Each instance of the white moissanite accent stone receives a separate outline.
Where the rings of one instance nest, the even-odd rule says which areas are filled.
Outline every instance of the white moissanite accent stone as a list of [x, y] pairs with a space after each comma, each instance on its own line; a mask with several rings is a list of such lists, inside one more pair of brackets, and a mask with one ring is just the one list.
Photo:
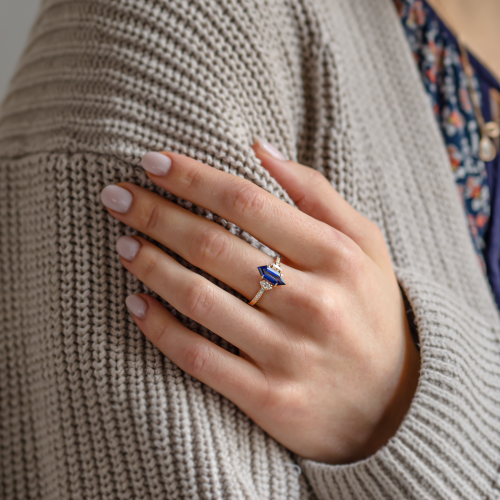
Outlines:
[[266, 280], [261, 280], [260, 283], [261, 287], [265, 289], [266, 290], [270, 290], [272, 288], [272, 284], [270, 283]]

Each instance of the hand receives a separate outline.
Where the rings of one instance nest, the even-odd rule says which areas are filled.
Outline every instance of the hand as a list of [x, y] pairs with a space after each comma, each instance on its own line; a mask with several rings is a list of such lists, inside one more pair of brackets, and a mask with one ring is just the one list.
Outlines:
[[[376, 225], [354, 210], [319, 173], [307, 167], [271, 156], [266, 143], [253, 145], [263, 165], [287, 191], [300, 211], [246, 180], [214, 169], [187, 157], [171, 153], [150, 153], [142, 159], [151, 180], [166, 190], [231, 221], [280, 254], [285, 284], [266, 291], [254, 308], [186, 268], [142, 237], [123, 236], [116, 244], [123, 266], [179, 311], [238, 347], [240, 355], [234, 355], [185, 327], [154, 298], [145, 294], [129, 296], [126, 302], [138, 326], [151, 342], [179, 367], [228, 398], [277, 441], [304, 458], [332, 464], [348, 463], [371, 455], [395, 433], [409, 407], [417, 385], [420, 360], [408, 328], [402, 297], [382, 234]], [[100, 197], [114, 217], [164, 245], [251, 300], [260, 288], [258, 266], [273, 264], [273, 259], [214, 222], [194, 214], [148, 190], [127, 182], [104, 188]]]

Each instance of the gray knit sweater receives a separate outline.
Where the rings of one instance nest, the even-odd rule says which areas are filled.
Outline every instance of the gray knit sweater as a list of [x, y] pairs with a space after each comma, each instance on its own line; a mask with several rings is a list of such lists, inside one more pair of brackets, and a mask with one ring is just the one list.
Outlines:
[[[500, 321], [488, 286], [475, 256], [445, 151], [391, 0], [45, 0], [2, 109], [0, 143], [0, 499], [16, 499], [276, 499], [500, 499]], [[377, 223], [384, 232], [398, 277], [412, 305], [421, 342], [422, 367], [419, 385], [408, 415], [392, 440], [367, 460], [338, 467], [301, 459], [273, 440], [229, 401], [180, 370], [147, 341], [124, 307], [127, 294], [151, 291], [124, 269], [114, 248], [118, 236], [135, 232], [109, 215], [100, 202], [99, 193], [106, 184], [128, 180], [172, 198], [151, 183], [138, 161], [149, 150], [170, 150], [187, 154], [215, 167], [247, 178], [290, 203], [288, 196], [261, 166], [250, 147], [255, 134], [267, 138], [290, 157], [321, 171], [350, 204]], [[183, 316], [184, 323], [228, 349], [234, 348]], [[257, 247], [261, 244], [234, 225], [215, 219]], [[210, 217], [207, 212], [178, 199], [184, 207]]]

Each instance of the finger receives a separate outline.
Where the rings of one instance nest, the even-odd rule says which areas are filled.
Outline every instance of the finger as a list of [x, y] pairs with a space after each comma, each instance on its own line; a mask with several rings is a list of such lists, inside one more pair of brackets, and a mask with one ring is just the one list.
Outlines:
[[[105, 204], [110, 205], [109, 196], [119, 197], [119, 188], [127, 189], [125, 195], [132, 197], [130, 205], [125, 213], [113, 211], [113, 216], [124, 223], [150, 236], [157, 241], [169, 248], [189, 262], [223, 282], [249, 299], [253, 298], [259, 289], [260, 275], [257, 267], [273, 263], [272, 258], [231, 233], [216, 223], [186, 210], [155, 193], [130, 183], [121, 183], [103, 188], [102, 194]], [[279, 293], [273, 297], [272, 308], [285, 308], [283, 300], [286, 294]], [[283, 264], [285, 283], [289, 278], [296, 281], [292, 274], [300, 272]], [[260, 308], [265, 309], [270, 303], [266, 296], [259, 303]]]
[[[376, 261], [386, 257], [385, 242], [381, 245], [379, 244], [383, 238], [377, 226], [357, 211], [337, 192], [326, 178], [318, 171], [292, 161], [286, 161], [279, 151], [262, 139], [257, 138], [253, 146], [256, 155], [260, 160], [262, 164], [286, 191], [300, 210], [314, 218], [331, 226], [348, 236], [358, 244], [366, 254]], [[377, 245], [373, 240], [377, 238]]]
[[255, 399], [255, 395], [262, 383], [263, 373], [250, 362], [225, 350], [184, 326], [173, 316], [155, 299], [144, 294], [127, 296], [126, 303], [137, 325], [148, 339], [165, 355], [181, 369], [212, 388], [232, 401], [242, 409], [247, 407]]
[[[220, 171], [183, 155], [171, 153], [147, 153], [142, 162], [153, 182], [172, 193], [209, 210], [231, 221], [251, 234], [263, 243], [287, 258], [297, 267], [307, 269], [323, 266], [332, 259], [332, 254], [342, 237], [337, 231], [303, 213], [247, 180], [231, 174]], [[158, 166], [162, 163], [169, 163], [168, 168], [163, 176], [156, 175], [150, 172], [160, 173]]]
[[117, 250], [121, 257], [121, 261], [125, 268], [180, 312], [214, 332], [249, 355], [253, 359], [260, 359], [263, 351], [270, 348], [277, 340], [270, 330], [271, 321], [267, 314], [254, 308], [197, 274], [189, 270], [144, 238], [124, 236], [117, 241]]

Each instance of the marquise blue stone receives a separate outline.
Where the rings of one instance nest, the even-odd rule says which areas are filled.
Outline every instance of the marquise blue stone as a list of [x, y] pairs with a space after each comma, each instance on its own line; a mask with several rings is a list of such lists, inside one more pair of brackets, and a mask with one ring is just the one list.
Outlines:
[[258, 269], [262, 277], [274, 285], [285, 285], [285, 283], [281, 275], [276, 271], [270, 267], [266, 265], [267, 266], [262, 266], [258, 267]]

